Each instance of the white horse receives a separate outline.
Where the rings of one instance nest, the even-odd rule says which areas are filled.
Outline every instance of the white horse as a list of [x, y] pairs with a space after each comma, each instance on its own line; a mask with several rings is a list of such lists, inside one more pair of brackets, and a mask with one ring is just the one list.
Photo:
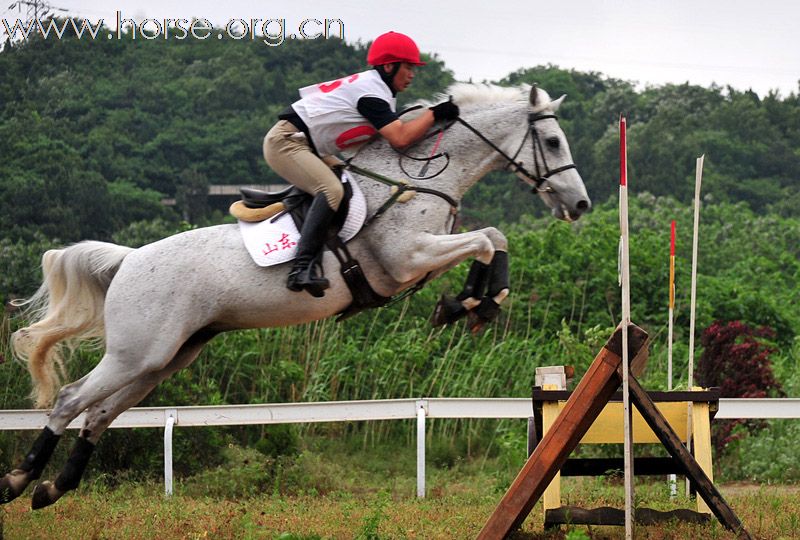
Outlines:
[[[39, 478], [66, 426], [84, 410], [88, 413], [68, 462], [55, 481], [37, 484], [31, 504], [36, 509], [53, 503], [67, 491], [76, 488], [99, 437], [119, 414], [138, 403], [159, 383], [178, 370], [189, 365], [213, 336], [227, 330], [294, 325], [330, 317], [345, 310], [354, 299], [338, 271], [338, 260], [327, 250], [322, 263], [332, 285], [323, 298], [286, 289], [287, 264], [260, 268], [250, 259], [236, 225], [229, 224], [188, 231], [136, 249], [98, 242], [84, 242], [43, 254], [44, 284], [27, 303], [34, 308], [36, 322], [14, 334], [15, 353], [28, 362], [38, 406], [48, 406], [56, 398], [47, 424], [20, 466], [0, 479], [0, 502], [8, 502], [21, 494], [32, 480]], [[451, 235], [456, 203], [474, 183], [490, 171], [509, 168], [534, 187], [556, 218], [572, 221], [592, 207], [582, 181], [574, 165], [567, 142], [554, 114], [564, 98], [553, 100], [541, 89], [458, 84], [449, 90], [468, 123], [454, 123], [443, 135], [442, 144], [450, 155], [450, 165], [435, 178], [413, 183], [441, 192], [444, 197], [420, 191], [408, 202], [395, 204], [368, 225], [347, 245], [375, 291], [387, 298], [442, 273], [468, 258], [475, 258], [466, 287], [458, 298], [440, 306], [439, 322], [448, 322], [467, 312], [477, 312], [485, 319], [491, 318], [508, 293], [507, 240], [495, 227]], [[82, 378], [60, 388], [63, 369], [59, 342], [73, 343], [90, 337], [105, 340], [105, 353], [98, 365]], [[361, 149], [352, 164], [394, 178], [403, 178], [397, 153], [381, 139]], [[389, 199], [389, 187], [355, 174], [371, 215]]]

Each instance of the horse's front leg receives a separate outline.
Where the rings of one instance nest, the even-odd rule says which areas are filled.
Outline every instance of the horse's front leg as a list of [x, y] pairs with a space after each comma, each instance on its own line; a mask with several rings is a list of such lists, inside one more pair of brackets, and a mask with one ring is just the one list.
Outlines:
[[392, 263], [385, 265], [394, 278], [403, 283], [414, 282], [430, 274], [431, 278], [440, 275], [470, 257], [475, 258], [463, 290], [455, 299], [443, 297], [437, 305], [432, 321], [435, 325], [451, 323], [468, 314], [471, 318], [470, 328], [476, 332], [487, 322], [495, 318], [499, 312], [499, 306], [509, 293], [507, 240], [503, 234], [494, 227], [459, 234], [441, 235], [422, 234], [415, 236], [405, 249], [394, 251], [391, 256]]

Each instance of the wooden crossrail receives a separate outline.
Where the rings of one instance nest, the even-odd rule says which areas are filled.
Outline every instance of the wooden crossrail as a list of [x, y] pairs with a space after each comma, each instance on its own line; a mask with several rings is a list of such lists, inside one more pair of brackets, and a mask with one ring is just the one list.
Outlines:
[[[478, 540], [501, 540], [521, 525], [545, 490], [622, 382], [622, 330], [618, 327], [594, 360], [549, 430], [543, 437], [478, 535]], [[745, 540], [752, 538], [704, 472], [677, 436], [633, 375], [629, 379], [631, 400], [670, 454], [679, 461], [699, 493], [723, 525]], [[632, 364], [647, 351], [647, 333], [632, 323], [627, 329], [629, 358]]]

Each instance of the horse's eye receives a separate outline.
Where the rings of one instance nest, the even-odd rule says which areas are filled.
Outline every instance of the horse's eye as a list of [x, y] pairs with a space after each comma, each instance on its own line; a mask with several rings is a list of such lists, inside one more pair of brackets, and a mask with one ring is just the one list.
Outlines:
[[547, 145], [551, 148], [555, 149], [559, 148], [560, 144], [560, 141], [558, 137], [551, 137], [547, 139], [546, 138]]

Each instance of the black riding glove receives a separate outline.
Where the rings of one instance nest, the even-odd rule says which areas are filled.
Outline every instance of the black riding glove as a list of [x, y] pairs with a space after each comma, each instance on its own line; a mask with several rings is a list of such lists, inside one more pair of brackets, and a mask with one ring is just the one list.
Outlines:
[[429, 108], [433, 111], [435, 121], [450, 120], [454, 120], [459, 116], [460, 112], [459, 107], [451, 101], [445, 101]]

